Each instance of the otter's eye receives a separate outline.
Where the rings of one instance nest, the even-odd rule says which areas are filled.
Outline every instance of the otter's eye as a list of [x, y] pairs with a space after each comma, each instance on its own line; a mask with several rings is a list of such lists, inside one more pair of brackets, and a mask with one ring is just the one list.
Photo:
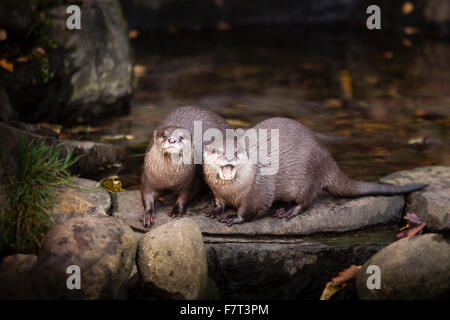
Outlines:
[[182, 136], [180, 136], [179, 139], [181, 141], [185, 138]]
[[166, 138], [166, 134], [164, 132], [162, 135], [163, 140], [164, 139]]
[[216, 149], [214, 147], [211, 151], [211, 153], [215, 154], [216, 153]]

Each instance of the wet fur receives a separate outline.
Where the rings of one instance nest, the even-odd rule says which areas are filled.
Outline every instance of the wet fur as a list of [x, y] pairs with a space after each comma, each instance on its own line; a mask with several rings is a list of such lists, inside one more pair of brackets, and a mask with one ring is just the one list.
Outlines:
[[[202, 179], [200, 165], [193, 164], [193, 158], [190, 164], [174, 164], [171, 160], [170, 156], [164, 153], [159, 142], [158, 135], [152, 141], [147, 149], [144, 161], [142, 177], [141, 178], [141, 196], [144, 206], [144, 212], [139, 218], [143, 222], [144, 226], [150, 226], [155, 220], [154, 205], [159, 196], [165, 192], [174, 192], [179, 194], [175, 207], [168, 214], [173, 217], [180, 216], [184, 213], [186, 204], [197, 194]], [[216, 128], [222, 130], [231, 127], [222, 117], [215, 113], [201, 108], [195, 107], [188, 106], [181, 107], [172, 112], [163, 120], [155, 131], [156, 135], [166, 130], [170, 132], [172, 128], [185, 128], [191, 135], [193, 141], [194, 125], [194, 121], [202, 121], [202, 128], [203, 132], [210, 128]]]
[[[217, 208], [210, 211], [207, 215], [229, 225], [236, 223], [241, 223], [252, 219], [258, 215], [262, 215], [275, 201], [292, 202], [297, 204], [291, 208], [283, 208], [277, 211], [275, 216], [279, 218], [290, 218], [300, 213], [309, 206], [323, 189], [335, 195], [343, 197], [354, 197], [368, 195], [389, 195], [406, 193], [424, 188], [426, 185], [395, 186], [376, 183], [361, 182], [350, 179], [344, 175], [327, 150], [322, 145], [311, 130], [297, 122], [286, 118], [271, 118], [256, 125], [253, 129], [279, 129], [279, 168], [277, 173], [273, 175], [260, 175], [261, 164], [242, 163], [238, 163], [235, 179], [230, 181], [225, 181], [218, 179], [217, 171], [215, 167], [205, 161], [204, 168], [205, 179], [216, 197]], [[224, 209], [228, 204], [238, 209], [237, 215], [228, 216], [224, 215]]]

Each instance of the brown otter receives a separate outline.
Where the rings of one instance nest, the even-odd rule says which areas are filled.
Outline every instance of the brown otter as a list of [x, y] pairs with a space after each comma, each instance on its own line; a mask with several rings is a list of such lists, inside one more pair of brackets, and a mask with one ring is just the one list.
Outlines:
[[[201, 170], [198, 164], [194, 163], [194, 150], [193, 146], [194, 130], [194, 121], [201, 121], [201, 134], [212, 127], [221, 131], [231, 127], [222, 117], [215, 113], [201, 108], [190, 106], [185, 106], [177, 109], [169, 114], [160, 124], [154, 132], [153, 141], [148, 147], [145, 156], [141, 181], [141, 196], [144, 206], [144, 211], [139, 218], [145, 227], [149, 227], [154, 221], [155, 216], [154, 209], [154, 202], [163, 191], [179, 193], [176, 204], [168, 214], [172, 217], [181, 216], [184, 212], [186, 204], [196, 195], [199, 186]], [[200, 145], [200, 156], [202, 150]]]
[[[238, 152], [225, 155], [223, 142], [216, 141], [204, 148], [204, 163], [203, 167], [205, 179], [215, 196], [217, 207], [209, 211], [207, 215], [229, 225], [245, 222], [265, 212], [276, 201], [297, 203], [292, 207], [279, 209], [274, 216], [280, 218], [291, 218], [297, 215], [310, 205], [319, 193], [324, 189], [334, 195], [342, 197], [353, 197], [371, 195], [390, 195], [407, 193], [424, 188], [428, 185], [411, 185], [399, 186], [375, 183], [355, 181], [345, 176], [327, 150], [321, 144], [310, 129], [293, 120], [285, 118], [271, 118], [256, 125], [253, 129], [278, 129], [279, 136], [278, 147], [267, 138], [259, 138], [250, 142], [246, 130], [244, 135], [237, 137]], [[252, 162], [248, 156], [248, 151], [257, 145], [258, 148], [267, 147], [271, 154], [277, 154], [277, 171], [273, 174], [262, 174], [268, 162], [262, 162], [260, 158]], [[228, 216], [223, 212], [226, 205], [230, 205], [238, 209], [236, 214]]]

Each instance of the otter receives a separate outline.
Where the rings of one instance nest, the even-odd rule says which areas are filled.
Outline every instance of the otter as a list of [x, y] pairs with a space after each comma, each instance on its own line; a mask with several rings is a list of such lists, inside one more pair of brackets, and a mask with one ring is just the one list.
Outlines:
[[[285, 118], [271, 118], [257, 124], [253, 129], [279, 129], [278, 170], [273, 174], [262, 174], [265, 165], [259, 158], [252, 162], [247, 155], [249, 149], [252, 145], [248, 140], [245, 134], [233, 138], [232, 145], [237, 141], [237, 151], [233, 154], [226, 153], [223, 144], [218, 141], [204, 147], [204, 162], [203, 167], [205, 180], [213, 192], [215, 197], [216, 207], [208, 211], [206, 215], [211, 218], [215, 218], [229, 226], [245, 222], [263, 214], [275, 201], [296, 203], [292, 207], [278, 209], [273, 217], [289, 219], [299, 214], [309, 206], [321, 191], [325, 190], [334, 195], [341, 197], [354, 197], [374, 195], [393, 195], [407, 193], [425, 188], [426, 184], [417, 184], [400, 186], [376, 183], [356, 181], [349, 178], [343, 173], [326, 149], [311, 130], [296, 121]], [[268, 138], [260, 138], [252, 146], [260, 148], [264, 145], [274, 153], [274, 146]], [[237, 208], [237, 214], [227, 215], [224, 212], [227, 205]]]
[[155, 218], [154, 203], [163, 192], [173, 192], [179, 194], [175, 205], [168, 214], [172, 217], [183, 216], [186, 204], [196, 195], [202, 180], [200, 165], [194, 163], [193, 137], [194, 133], [194, 121], [201, 121], [202, 134], [211, 127], [222, 131], [232, 127], [220, 115], [202, 108], [191, 106], [182, 106], [172, 112], [162, 121], [154, 132], [152, 141], [146, 151], [141, 179], [141, 196], [145, 211], [139, 216], [139, 220], [143, 223], [144, 227], [150, 227], [153, 223]]

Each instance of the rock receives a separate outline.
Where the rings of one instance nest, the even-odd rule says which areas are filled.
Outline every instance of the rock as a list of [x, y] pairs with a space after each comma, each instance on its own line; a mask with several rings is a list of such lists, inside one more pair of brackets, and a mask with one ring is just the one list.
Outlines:
[[[125, 287], [134, 263], [137, 244], [132, 230], [118, 219], [100, 215], [90, 215], [81, 217], [76, 217], [54, 227], [45, 237], [38, 256], [37, 273], [45, 282], [47, 291], [52, 298], [63, 299], [114, 299], [126, 297]], [[66, 283], [69, 276], [66, 272], [67, 267], [71, 265], [79, 266], [81, 273], [81, 290], [68, 290]]]
[[111, 215], [116, 218], [120, 219], [128, 225], [133, 229], [138, 231], [145, 232], [149, 230], [148, 228], [144, 228], [142, 224], [138, 219], [139, 215], [143, 212], [142, 202], [139, 190], [135, 190], [131, 191], [124, 191], [111, 194], [112, 204], [113, 202]]
[[40, 278], [33, 275], [33, 272], [36, 266], [37, 260], [37, 256], [32, 254], [16, 254], [3, 258], [0, 264], [0, 299], [3, 300], [44, 299], [48, 298], [48, 296], [44, 289], [43, 281]]
[[155, 297], [163, 298], [186, 299], [190, 300], [203, 298], [206, 294], [208, 277], [207, 275], [208, 269], [202, 236], [199, 226], [191, 219], [183, 218], [168, 223], [152, 230], [146, 234], [139, 244], [137, 258], [137, 264], [141, 283], [141, 287], [145, 288], [150, 296]]
[[67, 186], [55, 187], [54, 190], [55, 199], [54, 200], [53, 213], [58, 223], [65, 222], [71, 218], [86, 215], [92, 215], [96, 214], [101, 215], [109, 215], [109, 211], [111, 206], [111, 199], [107, 191], [101, 186], [96, 189], [95, 188], [98, 182], [86, 179], [79, 178], [73, 183], [81, 188]]
[[[204, 234], [217, 235], [276, 236], [299, 236], [322, 232], [342, 232], [394, 221], [400, 218], [405, 202], [403, 196], [381, 197], [365, 197], [353, 199], [341, 199], [325, 194], [315, 200], [312, 206], [300, 215], [288, 220], [274, 218], [269, 216], [246, 223], [229, 227], [212, 219], [205, 217], [206, 210], [212, 207], [212, 199], [202, 200], [191, 203], [187, 210], [185, 216], [191, 218], [197, 223]], [[134, 229], [147, 232], [150, 229], [144, 229], [138, 220], [139, 213], [143, 212], [143, 208], [139, 190], [117, 192], [113, 206], [112, 215], [122, 219]], [[164, 198], [164, 203], [157, 202], [156, 211], [155, 227], [160, 226], [172, 220], [167, 213], [174, 204], [176, 198], [172, 195]]]
[[2, 0], [0, 3], [0, 28], [4, 28], [9, 32], [7, 33], [16, 37], [24, 37], [28, 32], [30, 28], [33, 21], [33, 14], [30, 0]]
[[426, 167], [394, 173], [381, 179], [381, 181], [396, 184], [424, 183], [429, 185], [426, 189], [408, 194], [407, 201], [406, 211], [413, 212], [426, 222], [428, 230], [435, 232], [450, 230], [450, 166], [435, 166], [433, 167]]
[[[14, 63], [14, 72], [0, 72], [0, 81], [8, 94], [13, 110], [22, 121], [36, 123], [41, 121], [71, 125], [96, 121], [100, 118], [122, 115], [129, 112], [129, 101], [132, 91], [132, 64], [126, 24], [118, 0], [91, 0], [83, 3], [81, 7], [81, 30], [69, 30], [65, 24], [69, 16], [66, 12], [68, 5], [57, 1], [46, 2], [41, 5], [46, 8], [36, 10], [35, 15], [42, 13], [47, 23], [34, 24], [34, 32], [30, 34], [25, 47], [30, 48], [23, 52], [24, 47], [12, 42], [10, 51], [25, 55], [31, 52], [30, 45], [39, 43], [44, 51], [43, 57], [35, 57], [27, 63]], [[14, 15], [7, 11], [6, 15], [16, 22]], [[4, 12], [0, 7], [0, 25]], [[20, 11], [20, 16], [26, 17], [27, 13]], [[20, 3], [30, 4], [28, 0], [21, 0]], [[7, 4], [14, 1], [6, 0]]]
[[29, 272], [35, 265], [37, 261], [37, 256], [32, 254], [16, 254], [5, 257], [1, 262], [0, 265], [0, 273], [6, 272], [10, 272], [10, 273], [14, 272], [23, 273]]
[[69, 68], [64, 72], [70, 75], [71, 94], [66, 103], [65, 112], [70, 119], [77, 122], [96, 119], [101, 116], [109, 116], [129, 110], [128, 102], [132, 91], [131, 81], [132, 77], [132, 65], [126, 23], [122, 16], [121, 8], [117, 0], [94, 0], [85, 3], [81, 9], [81, 29], [74, 32], [65, 28], [67, 15], [65, 6], [50, 9], [50, 18], [53, 22], [48, 31], [51, 39], [69, 51], [68, 55], [64, 58], [65, 64]]
[[[0, 136], [4, 138], [0, 140], [0, 150], [6, 150], [5, 154], [8, 156], [7, 163], [12, 167], [7, 169], [12, 174], [17, 171], [15, 167], [17, 150], [23, 135], [28, 142], [32, 139], [38, 142], [44, 141], [46, 144], [54, 146], [64, 144], [68, 149], [73, 151], [74, 156], [81, 156], [79, 160], [72, 166], [71, 171], [75, 174], [79, 174], [85, 176], [98, 175], [98, 171], [107, 166], [124, 160], [127, 154], [126, 146], [120, 147], [110, 144], [86, 141], [81, 141], [61, 140], [53, 137], [43, 136], [25, 131], [14, 127], [0, 121]], [[64, 148], [61, 153], [64, 157], [66, 154]]]
[[270, 238], [240, 236], [228, 237], [216, 237], [208, 236], [204, 237], [208, 261], [208, 269], [210, 276], [217, 284], [222, 299], [234, 299], [238, 300], [255, 299], [319, 299], [325, 284], [341, 271], [352, 264], [361, 265], [375, 253], [396, 240], [395, 235], [399, 229], [390, 227], [377, 229], [373, 231], [361, 231], [338, 235], [321, 235], [297, 238], [279, 236]]
[[[358, 274], [356, 281], [357, 292], [360, 299], [422, 299], [426, 300], [443, 299], [448, 299], [450, 296], [450, 243], [449, 239], [437, 234], [425, 234], [410, 238], [406, 238], [398, 241], [381, 250], [368, 260]], [[366, 268], [371, 265], [379, 266], [381, 273], [381, 288], [369, 290], [366, 283], [369, 276]]]

